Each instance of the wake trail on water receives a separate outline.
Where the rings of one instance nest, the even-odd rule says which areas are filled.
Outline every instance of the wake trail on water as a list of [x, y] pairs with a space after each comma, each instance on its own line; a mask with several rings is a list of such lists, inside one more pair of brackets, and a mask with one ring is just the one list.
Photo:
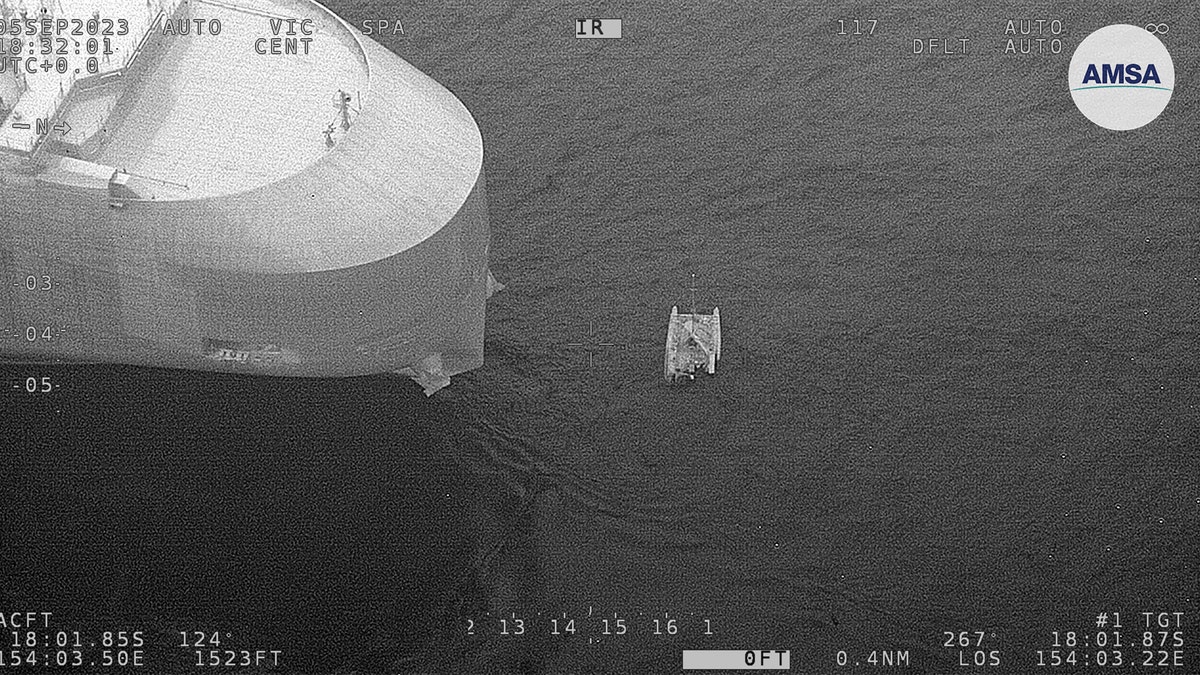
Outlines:
[[[655, 501], [646, 501], [630, 490], [620, 477], [640, 474], [641, 467], [616, 465], [599, 477], [576, 465], [579, 450], [577, 445], [567, 442], [579, 421], [567, 412], [564, 406], [537, 405], [536, 412], [525, 412], [510, 406], [498, 413], [473, 400], [472, 392], [464, 392], [452, 405], [453, 424], [445, 425], [455, 457], [477, 475], [495, 478], [526, 505], [533, 503], [539, 496], [554, 494], [567, 501], [579, 512], [600, 514], [619, 524], [621, 529], [651, 541], [662, 543], [670, 528], [699, 516], [696, 512], [681, 508], [682, 504], [656, 496]], [[521, 383], [509, 387], [508, 391], [529, 391], [537, 387], [531, 383]], [[509, 375], [525, 380], [532, 374]], [[550, 443], [537, 439], [553, 439]], [[668, 540], [680, 538], [667, 536]]]

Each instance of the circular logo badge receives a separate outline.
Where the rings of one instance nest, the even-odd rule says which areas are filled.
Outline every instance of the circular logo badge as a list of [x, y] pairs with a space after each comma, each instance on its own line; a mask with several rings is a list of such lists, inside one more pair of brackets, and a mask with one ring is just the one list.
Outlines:
[[1136, 129], [1154, 120], [1168, 105], [1175, 83], [1175, 72], [1169, 52], [1157, 37], [1143, 28], [1125, 24], [1116, 24], [1099, 29], [1083, 40], [1074, 52], [1069, 68], [1069, 89], [1076, 106], [1089, 120], [1104, 128], [1120, 131]]

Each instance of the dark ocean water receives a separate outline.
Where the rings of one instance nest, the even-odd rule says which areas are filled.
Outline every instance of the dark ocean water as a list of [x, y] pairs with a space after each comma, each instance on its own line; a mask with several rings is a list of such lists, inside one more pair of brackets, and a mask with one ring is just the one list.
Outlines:
[[[477, 118], [485, 141], [493, 272], [509, 287], [490, 301], [485, 365], [426, 402], [409, 383], [378, 377], [335, 382], [238, 379], [129, 369], [66, 371], [84, 394], [26, 410], [7, 441], [16, 450], [4, 530], [5, 602], [45, 599], [66, 615], [144, 621], [161, 631], [235, 626], [294, 653], [289, 672], [677, 672], [681, 649], [792, 649], [793, 672], [833, 672], [839, 649], [860, 662], [873, 650], [908, 650], [914, 673], [963, 672], [941, 631], [983, 631], [1004, 661], [987, 672], [1027, 672], [1058, 631], [1094, 631], [1096, 613], [1186, 612], [1187, 667], [1195, 670], [1200, 508], [1200, 297], [1197, 118], [1195, 16], [1184, 3], [1158, 3], [1152, 12], [1115, 4], [1026, 6], [1008, 11], [973, 5], [799, 8], [723, 4], [487, 6], [330, 2], [346, 20], [403, 19], [407, 33], [384, 43], [457, 94]], [[1180, 84], [1164, 115], [1144, 129], [1118, 134], [1095, 127], [1077, 112], [1064, 86], [1071, 51], [1090, 31], [1113, 22], [1171, 21], [1170, 47]], [[693, 272], [700, 307], [721, 306], [724, 352], [717, 378], [673, 388], [661, 381], [662, 342], [671, 305], [686, 305]], [[1008, 18], [1062, 18], [1064, 53], [1056, 58], [996, 54]], [[588, 41], [571, 39], [574, 16], [623, 16], [626, 38]], [[971, 37], [973, 56], [912, 56], [913, 36]], [[877, 36], [836, 36], [836, 19], [878, 19]], [[628, 635], [601, 636], [598, 617], [626, 618]], [[579, 621], [577, 635], [549, 635], [551, 616]], [[499, 617], [527, 622], [526, 635], [499, 635]], [[680, 635], [652, 635], [654, 618], [679, 620]], [[615, 342], [588, 353], [570, 342]]]

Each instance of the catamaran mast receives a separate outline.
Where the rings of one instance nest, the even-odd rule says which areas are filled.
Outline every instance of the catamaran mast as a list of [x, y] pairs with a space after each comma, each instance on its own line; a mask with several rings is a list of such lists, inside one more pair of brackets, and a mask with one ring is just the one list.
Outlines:
[[691, 273], [692, 281], [691, 285], [689, 289], [691, 293], [691, 312], [694, 316], [696, 314], [695, 297], [696, 284], [695, 283], [695, 273]]

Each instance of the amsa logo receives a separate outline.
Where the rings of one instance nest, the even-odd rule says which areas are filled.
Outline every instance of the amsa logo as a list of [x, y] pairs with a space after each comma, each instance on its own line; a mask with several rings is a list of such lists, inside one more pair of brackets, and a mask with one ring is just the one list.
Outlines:
[[1138, 26], [1119, 24], [1099, 29], [1087, 37], [1076, 49], [1069, 68], [1069, 89], [1076, 106], [1091, 122], [1108, 129], [1122, 131], [1141, 127], [1157, 118], [1169, 103], [1175, 83], [1173, 62], [1165, 46], [1155, 35]]
[[1084, 88], [1090, 83], [1101, 85], [1119, 84], [1124, 85], [1152, 84], [1162, 85], [1162, 80], [1154, 63], [1148, 64], [1143, 68], [1140, 64], [1089, 64], [1083, 79]]

